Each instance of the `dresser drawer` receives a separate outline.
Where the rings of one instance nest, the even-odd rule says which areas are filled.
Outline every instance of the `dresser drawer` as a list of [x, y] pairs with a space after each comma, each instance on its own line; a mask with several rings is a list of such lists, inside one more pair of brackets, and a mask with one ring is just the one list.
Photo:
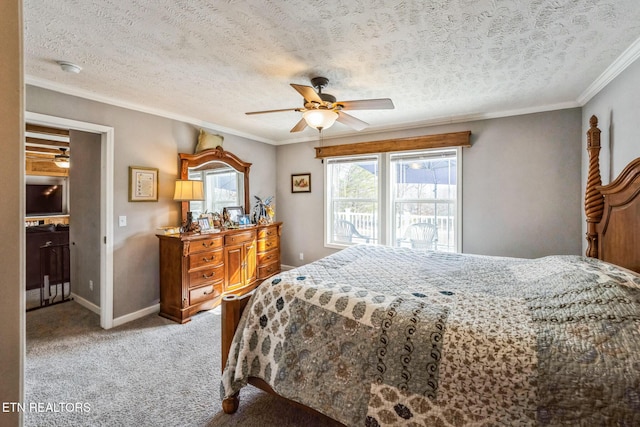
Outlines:
[[209, 268], [207, 268], [189, 272], [189, 287], [191, 288], [208, 283], [219, 281], [222, 281], [224, 278], [224, 265], [220, 265]]
[[207, 266], [212, 267], [221, 264], [223, 260], [224, 253], [222, 248], [211, 251], [201, 252], [189, 255], [189, 270], [191, 270]]
[[278, 235], [278, 228], [276, 227], [267, 227], [269, 228], [264, 228], [259, 230], [258, 233], [258, 238], [261, 239], [269, 238], [274, 237]]
[[263, 252], [272, 250], [278, 248], [278, 237], [276, 234], [276, 236], [264, 239], [262, 239], [258, 240], [257, 248], [258, 252]]
[[280, 264], [279, 262], [275, 262], [273, 263], [259, 266], [258, 269], [258, 279], [265, 279], [279, 272], [280, 270]]
[[206, 251], [217, 248], [221, 248], [223, 244], [222, 237], [214, 237], [210, 238], [194, 240], [189, 243], [188, 253], [191, 254]]
[[237, 233], [225, 236], [225, 245], [231, 245], [248, 242], [255, 240], [256, 235], [254, 231], [253, 230], [245, 232]]
[[189, 290], [189, 300], [190, 306], [205, 301], [213, 299], [218, 296], [222, 293], [222, 282], [217, 284], [212, 284], [205, 286]]
[[265, 252], [262, 252], [258, 253], [257, 257], [257, 261], [259, 265], [264, 265], [269, 264], [273, 262], [279, 261], [279, 251], [276, 249]]

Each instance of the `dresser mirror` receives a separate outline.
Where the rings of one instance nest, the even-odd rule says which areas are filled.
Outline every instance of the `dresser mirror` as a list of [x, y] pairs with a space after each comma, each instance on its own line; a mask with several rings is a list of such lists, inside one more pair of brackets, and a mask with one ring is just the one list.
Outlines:
[[182, 202], [182, 219], [187, 218], [187, 212], [192, 212], [195, 219], [203, 212], [215, 212], [222, 213], [223, 207], [236, 206], [242, 206], [245, 212], [249, 212], [250, 208], [249, 193], [249, 172], [251, 164], [243, 161], [233, 154], [219, 147], [194, 154], [180, 153], [180, 179], [199, 180], [203, 181], [204, 193], [205, 200], [201, 201]]

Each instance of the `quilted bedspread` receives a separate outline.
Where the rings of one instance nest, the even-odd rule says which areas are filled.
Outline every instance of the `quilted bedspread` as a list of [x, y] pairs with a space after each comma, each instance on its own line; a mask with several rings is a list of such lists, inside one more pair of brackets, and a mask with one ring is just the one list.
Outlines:
[[402, 425], [406, 426], [583, 425], [640, 425], [640, 276], [607, 263], [579, 256], [552, 256], [532, 260], [420, 251], [410, 249], [363, 245], [355, 246], [310, 264], [274, 276], [259, 286], [243, 314], [222, 379], [221, 396], [229, 397], [245, 386], [249, 376], [264, 379], [278, 394], [313, 408], [349, 426]]

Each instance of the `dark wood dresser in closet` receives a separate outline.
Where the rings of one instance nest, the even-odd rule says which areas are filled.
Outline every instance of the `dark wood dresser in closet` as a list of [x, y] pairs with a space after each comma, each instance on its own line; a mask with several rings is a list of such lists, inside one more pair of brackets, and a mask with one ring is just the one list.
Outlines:
[[195, 313], [213, 308], [220, 304], [221, 298], [227, 294], [241, 295], [251, 291], [266, 278], [280, 272], [280, 237], [283, 223], [272, 224], [225, 230], [215, 233], [158, 235], [160, 256], [160, 315], [180, 323], [187, 323]]

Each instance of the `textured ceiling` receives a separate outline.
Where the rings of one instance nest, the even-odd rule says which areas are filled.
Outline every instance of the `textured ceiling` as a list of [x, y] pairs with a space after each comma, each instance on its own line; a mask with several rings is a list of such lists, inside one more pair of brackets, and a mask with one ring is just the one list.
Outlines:
[[[394, 0], [283, 0], [279, 1], [161, 0], [24, 0], [25, 43], [25, 75], [28, 83], [150, 111], [269, 142], [280, 143], [317, 139], [317, 131], [309, 128], [298, 134], [288, 133], [300, 118], [298, 111], [248, 116], [247, 111], [302, 107], [302, 98], [288, 83], [308, 85], [310, 77], [325, 76], [331, 80], [325, 91], [342, 100], [390, 97], [397, 108], [383, 111], [354, 111], [350, 114], [371, 124], [367, 131], [413, 127], [423, 124], [502, 115], [506, 112], [538, 111], [579, 105], [592, 86], [623, 53], [636, 45], [640, 35], [640, 2], [636, 0]], [[80, 74], [63, 73], [56, 63], [59, 59], [75, 63], [84, 68]], [[324, 132], [326, 138], [355, 132], [339, 122]]]

